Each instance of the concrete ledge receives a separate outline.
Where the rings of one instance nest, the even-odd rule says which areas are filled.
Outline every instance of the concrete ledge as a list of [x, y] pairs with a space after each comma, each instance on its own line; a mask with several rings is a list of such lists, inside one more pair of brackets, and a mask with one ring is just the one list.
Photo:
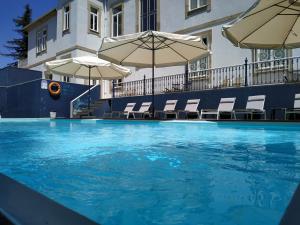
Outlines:
[[87, 218], [69, 209], [38, 193], [2, 174], [0, 174], [0, 224], [17, 225], [79, 225], [100, 225]]
[[300, 223], [300, 185], [298, 185], [298, 187], [296, 190], [290, 203], [286, 210], [284, 215], [282, 219], [281, 220], [280, 225], [299, 225]]

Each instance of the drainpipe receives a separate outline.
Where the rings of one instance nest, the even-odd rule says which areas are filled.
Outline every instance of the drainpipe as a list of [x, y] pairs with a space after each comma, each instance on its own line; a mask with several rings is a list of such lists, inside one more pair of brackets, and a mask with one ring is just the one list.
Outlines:
[[[103, 0], [103, 7], [104, 13], [103, 11], [104, 16], [103, 31], [104, 31], [103, 34], [102, 38], [107, 37], [108, 35], [107, 29], [108, 25], [107, 27], [108, 19], [108, 0]], [[100, 89], [101, 94], [100, 98], [104, 98], [106, 93], [108, 92], [108, 93], [111, 91], [107, 90], [109, 87], [109, 85], [107, 85], [107, 81], [103, 81], [105, 80], [101, 81], [101, 87], [100, 85], [101, 91]]]

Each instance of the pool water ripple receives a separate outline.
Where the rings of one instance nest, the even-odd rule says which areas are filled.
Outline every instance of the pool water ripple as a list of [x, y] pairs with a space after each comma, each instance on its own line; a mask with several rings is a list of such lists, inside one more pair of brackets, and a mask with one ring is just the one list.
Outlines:
[[135, 224], [144, 225], [221, 225], [277, 225], [300, 180], [300, 125], [296, 124], [232, 123], [169, 123], [159, 122], [125, 121], [35, 120], [0, 120], [0, 172], [4, 173], [55, 200], [104, 225], [130, 225]]

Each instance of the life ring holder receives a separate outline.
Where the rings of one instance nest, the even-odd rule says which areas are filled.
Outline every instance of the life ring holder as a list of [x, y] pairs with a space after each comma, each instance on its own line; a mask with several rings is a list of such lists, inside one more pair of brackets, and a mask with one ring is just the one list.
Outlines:
[[61, 93], [62, 89], [60, 84], [61, 83], [57, 82], [51, 81], [53, 82], [50, 82], [48, 86], [48, 90], [51, 96], [56, 97], [58, 97]]

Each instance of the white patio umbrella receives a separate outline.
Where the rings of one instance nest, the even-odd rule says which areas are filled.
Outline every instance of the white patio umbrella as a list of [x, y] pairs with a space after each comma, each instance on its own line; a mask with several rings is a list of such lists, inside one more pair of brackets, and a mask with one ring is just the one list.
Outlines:
[[105, 38], [102, 43], [99, 53], [99, 57], [124, 66], [147, 67], [152, 67], [152, 109], [154, 113], [154, 67], [162, 67], [180, 65], [184, 65], [188, 63], [188, 61], [192, 60], [209, 53], [206, 46], [200, 37], [153, 31], [144, 32], [126, 35], [113, 38]]
[[264, 49], [287, 48], [296, 48], [300, 47], [300, 0], [261, 0], [257, 2], [241, 16], [230, 24], [223, 26], [222, 34], [227, 38], [236, 46], [243, 48], [257, 48]]
[[90, 108], [90, 80], [111, 80], [120, 79], [125, 77], [132, 73], [130, 70], [126, 68], [112, 63], [101, 59], [95, 56], [82, 56], [84, 57], [79, 57], [57, 60], [51, 61], [45, 63], [46, 69], [51, 72], [62, 75], [69, 76], [86, 79], [87, 77], [89, 80], [89, 96], [88, 105]]

